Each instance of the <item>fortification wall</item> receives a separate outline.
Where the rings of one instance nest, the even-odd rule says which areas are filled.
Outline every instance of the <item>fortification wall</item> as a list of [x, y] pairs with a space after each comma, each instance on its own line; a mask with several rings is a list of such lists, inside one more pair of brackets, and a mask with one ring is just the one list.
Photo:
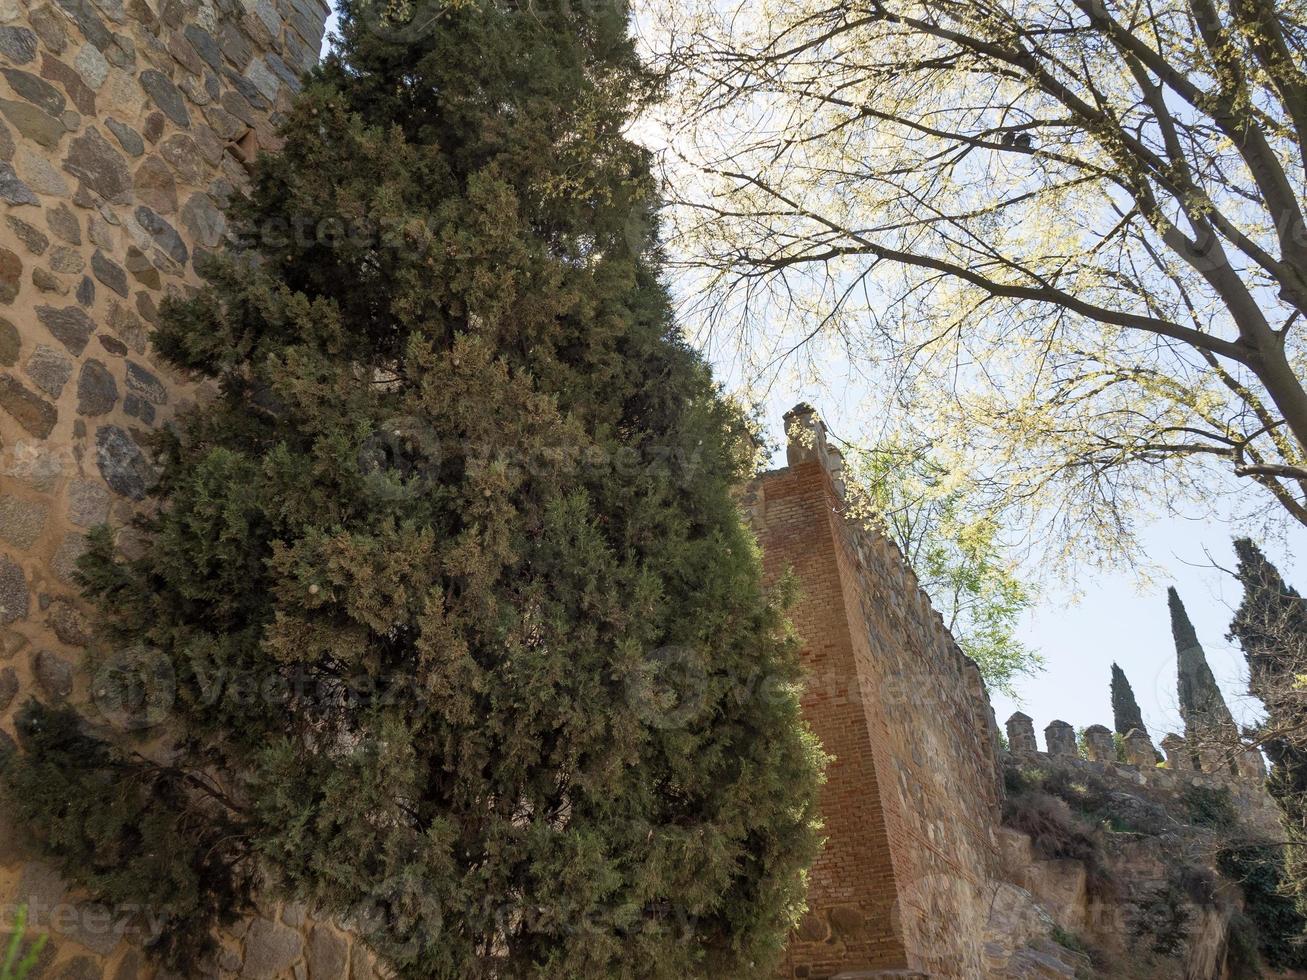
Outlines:
[[829, 753], [835, 756], [821, 800], [829, 840], [812, 875], [808, 915], [789, 947], [785, 976], [821, 978], [846, 969], [905, 968], [947, 978], [983, 975], [982, 953], [997, 858], [1000, 782], [993, 717], [978, 669], [957, 647], [895, 547], [882, 536], [843, 514], [839, 456], [827, 447], [820, 421], [806, 409], [786, 417], [790, 430], [789, 467], [760, 477], [750, 501], [769, 576], [793, 567], [802, 586], [793, 619], [804, 645], [806, 716]]
[[324, 0], [124, 0], [0, 0], [0, 415], [0, 652], [0, 729], [9, 729], [11, 708], [36, 688], [55, 701], [86, 694], [72, 666], [87, 635], [70, 580], [86, 529], [109, 518], [121, 525], [144, 495], [151, 473], [138, 444], [141, 436], [166, 422], [188, 395], [185, 382], [154, 363], [146, 338], [162, 297], [197, 283], [193, 260], [222, 241], [226, 225], [219, 208], [247, 179], [245, 164], [259, 148], [274, 147], [277, 118], [298, 87], [297, 76], [317, 60], [327, 11]]
[[[29, 696], [93, 704], [91, 680], [77, 670], [89, 633], [71, 577], [87, 528], [103, 521], [124, 525], [143, 496], [151, 471], [138, 444], [143, 434], [165, 423], [194, 392], [153, 360], [146, 338], [162, 297], [196, 284], [195, 257], [219, 245], [227, 229], [219, 208], [248, 178], [245, 164], [260, 150], [276, 147], [275, 129], [305, 70], [317, 61], [329, 7], [324, 0], [0, 0], [0, 738], [11, 738], [14, 712]], [[153, 973], [138, 947], [149, 931], [148, 919], [86, 905], [49, 866], [31, 859], [20, 832], [0, 821], [0, 939], [18, 903], [28, 904], [34, 930], [52, 935], [36, 976], [129, 980]], [[224, 937], [220, 965], [223, 976], [370, 977], [371, 957], [339, 930], [293, 907], [267, 909]]]
[[[195, 258], [225, 238], [222, 204], [248, 180], [247, 165], [261, 149], [275, 149], [277, 121], [318, 52], [328, 8], [324, 0], [0, 0], [0, 481], [0, 738], [12, 737], [14, 711], [28, 696], [73, 701], [94, 717], [94, 681], [77, 670], [90, 632], [71, 577], [88, 528], [106, 520], [122, 528], [143, 499], [152, 474], [140, 442], [199, 393], [154, 361], [146, 338], [163, 297], [196, 285]], [[814, 879], [814, 910], [796, 939], [793, 976], [824, 976], [839, 964], [899, 966], [970, 963], [971, 887], [990, 847], [979, 827], [993, 803], [987, 757], [975, 743], [979, 676], [957, 653], [895, 555], [840, 519], [825, 457], [769, 478], [764, 495], [771, 518], [768, 567], [799, 566], [806, 596], [796, 616], [822, 678], [809, 696], [810, 716], [837, 760], [825, 803], [832, 841]], [[16, 904], [28, 904], [35, 930], [51, 934], [40, 975], [131, 978], [153, 973], [138, 947], [148, 935], [148, 910], [134, 918], [88, 905], [25, 847], [20, 830], [0, 824], [0, 898], [6, 926]], [[345, 932], [293, 906], [267, 908], [223, 937], [217, 972], [224, 976], [367, 977], [372, 960]]]
[[[1235, 743], [1211, 748], [1200, 761], [1189, 752], [1184, 740], [1172, 734], [1161, 740], [1167, 756], [1163, 762], [1146, 734], [1133, 730], [1118, 746], [1109, 729], [1100, 725], [1090, 726], [1079, 741], [1071, 725], [1056, 719], [1044, 728], [1046, 751], [1039, 751], [1031, 718], [1019, 711], [1005, 722], [1011, 759], [1021, 766], [1096, 776], [1123, 791], [1179, 804], [1185, 793], [1194, 788], [1225, 791], [1245, 829], [1273, 841], [1282, 835], [1279, 811], [1265, 788], [1266, 766], [1257, 750]], [[1208, 769], [1195, 768], [1195, 762], [1208, 764]]]

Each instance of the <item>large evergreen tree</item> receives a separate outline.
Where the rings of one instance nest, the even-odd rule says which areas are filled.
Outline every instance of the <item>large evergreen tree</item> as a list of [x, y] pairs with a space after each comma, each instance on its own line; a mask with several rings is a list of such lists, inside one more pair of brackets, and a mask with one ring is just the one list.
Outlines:
[[1288, 850], [1289, 879], [1300, 895], [1300, 904], [1307, 904], [1307, 698], [1299, 679], [1307, 673], [1307, 603], [1251, 540], [1244, 538], [1234, 541], [1238, 561], [1237, 574], [1245, 592], [1232, 622], [1229, 639], [1238, 641], [1249, 666], [1249, 691], [1263, 702], [1267, 716], [1255, 734], [1271, 765], [1267, 786], [1281, 812], [1291, 846]]
[[[4, 767], [11, 798], [67, 874], [105, 900], [138, 902], [169, 917], [159, 941], [178, 963], [203, 955], [209, 930], [261, 888], [351, 916], [405, 978], [765, 976], [803, 902], [803, 874], [816, 849], [814, 794], [820, 754], [799, 717], [797, 652], [731, 493], [752, 463], [743, 423], [674, 328], [659, 273], [649, 160], [622, 132], [654, 87], [633, 53], [624, 4], [457, 2], [399, 24], [364, 0], [342, 0], [340, 50], [317, 71], [284, 125], [285, 151], [261, 164], [252, 192], [230, 214], [242, 245], [210, 265], [206, 290], [168, 306], [154, 344], [177, 367], [217, 381], [221, 392], [164, 438], [147, 548], [122, 555], [102, 530], [82, 568], [103, 617], [95, 694], [103, 714], [79, 718], [29, 702], [20, 721], [23, 750]], [[104, 736], [111, 719], [123, 727], [163, 720], [132, 741]]]

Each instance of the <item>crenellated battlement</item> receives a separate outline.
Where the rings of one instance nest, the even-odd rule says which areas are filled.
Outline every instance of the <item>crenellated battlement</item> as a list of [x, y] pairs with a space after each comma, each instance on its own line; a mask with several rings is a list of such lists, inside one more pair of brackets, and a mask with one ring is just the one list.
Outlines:
[[815, 409], [807, 403], [799, 403], [785, 415], [787, 468], [766, 473], [764, 479], [804, 463], [817, 462], [826, 474], [835, 500], [863, 568], [874, 570], [879, 580], [890, 586], [881, 593], [899, 615], [905, 617], [938, 655], [954, 662], [957, 670], [974, 674], [987, 703], [978, 668], [962, 651], [896, 542], [862, 521], [851, 519], [843, 510], [847, 501], [843, 454], [829, 443], [827, 428]]
[[1160, 742], [1166, 758], [1155, 749], [1146, 731], [1132, 729], [1124, 735], [1116, 734], [1106, 726], [1097, 723], [1085, 729], [1079, 739], [1070, 723], [1060, 720], [1051, 721], [1044, 729], [1045, 752], [1039, 751], [1032, 718], [1018, 710], [1005, 723], [1009, 751], [1020, 757], [1044, 756], [1060, 759], [1076, 759], [1091, 765], [1134, 769], [1149, 779], [1156, 773], [1200, 774], [1218, 782], [1242, 781], [1261, 785], [1267, 775], [1264, 760], [1255, 748], [1233, 739], [1222, 744], [1210, 739], [1193, 747], [1181, 736], [1170, 732]]

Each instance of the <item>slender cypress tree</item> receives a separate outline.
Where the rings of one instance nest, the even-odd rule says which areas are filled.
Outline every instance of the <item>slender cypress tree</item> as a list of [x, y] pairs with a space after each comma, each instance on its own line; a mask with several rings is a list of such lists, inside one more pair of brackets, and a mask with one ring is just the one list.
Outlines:
[[1225, 702], [1185, 608], [1174, 587], [1169, 587], [1168, 597], [1173, 637], [1176, 645], [1178, 669], [1178, 695], [1181, 714], [1185, 722], [1187, 742], [1194, 746], [1204, 743], [1228, 746], [1237, 733], [1232, 716]]
[[1115, 662], [1111, 666], [1111, 676], [1110, 691], [1115, 731], [1123, 737], [1134, 729], [1147, 735], [1147, 730], [1142, 719], [1142, 715], [1131, 686], [1126, 676]]
[[1285, 697], [1296, 677], [1307, 669], [1307, 604], [1295, 589], [1287, 584], [1278, 570], [1249, 538], [1241, 538], [1234, 541], [1238, 562], [1237, 575], [1244, 589], [1242, 601], [1235, 614], [1228, 638], [1239, 642], [1249, 666], [1250, 692], [1263, 701], [1269, 712], [1286, 710]]
[[[661, 282], [648, 154], [623, 137], [632, 111], [656, 93], [629, 39], [626, 6], [546, 0], [519, 6], [464, 0], [394, 20], [403, 5], [342, 0], [340, 51], [315, 73], [284, 125], [285, 151], [261, 164], [252, 191], [229, 214], [241, 245], [207, 267], [208, 288], [167, 308], [154, 344], [176, 367], [217, 381], [221, 393], [163, 437], [147, 548], [122, 555], [102, 529], [83, 564], [85, 586], [102, 613], [93, 710], [82, 717], [29, 702], [3, 773], [12, 801], [68, 875], [108, 903], [138, 902], [166, 919], [158, 941], [176, 965], [202, 961], [213, 925], [236, 914], [260, 888], [350, 916], [403, 978], [765, 976], [802, 905], [804, 872], [817, 849], [814, 804], [820, 753], [800, 720], [796, 647], [731, 493], [752, 463], [744, 424], [675, 329]], [[145, 732], [108, 737], [109, 722]]]

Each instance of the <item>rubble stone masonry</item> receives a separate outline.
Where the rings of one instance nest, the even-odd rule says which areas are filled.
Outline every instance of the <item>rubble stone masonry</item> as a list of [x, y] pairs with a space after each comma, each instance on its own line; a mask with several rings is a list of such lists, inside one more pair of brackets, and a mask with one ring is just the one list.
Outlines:
[[85, 693], [74, 669], [88, 636], [71, 579], [88, 528], [109, 519], [121, 525], [144, 497], [152, 475], [140, 438], [166, 421], [188, 396], [187, 386], [154, 363], [146, 339], [162, 298], [197, 283], [194, 260], [224, 238], [223, 202], [247, 180], [246, 165], [260, 148], [274, 148], [277, 119], [299, 87], [298, 77], [318, 59], [328, 9], [322, 0], [0, 0], [0, 657], [0, 729], [11, 729], [13, 709], [34, 691], [54, 701]]
[[[249, 179], [246, 166], [259, 150], [275, 148], [277, 121], [319, 55], [328, 9], [325, 0], [0, 0], [0, 740], [12, 737], [14, 713], [27, 698], [87, 700], [89, 680], [78, 668], [90, 633], [71, 576], [88, 528], [105, 521], [123, 526], [143, 497], [153, 473], [139, 441], [163, 423], [194, 393], [152, 359], [146, 336], [163, 298], [198, 283], [194, 261], [227, 233], [221, 205]], [[145, 926], [129, 916], [82, 902], [48, 865], [33, 859], [19, 830], [0, 823], [0, 944], [18, 903], [28, 905], [31, 932], [51, 935], [34, 977], [134, 980], [155, 972], [139, 948]], [[223, 937], [217, 968], [224, 976], [363, 978], [373, 976], [373, 957], [334, 923], [316, 922], [300, 906], [268, 907]]]

